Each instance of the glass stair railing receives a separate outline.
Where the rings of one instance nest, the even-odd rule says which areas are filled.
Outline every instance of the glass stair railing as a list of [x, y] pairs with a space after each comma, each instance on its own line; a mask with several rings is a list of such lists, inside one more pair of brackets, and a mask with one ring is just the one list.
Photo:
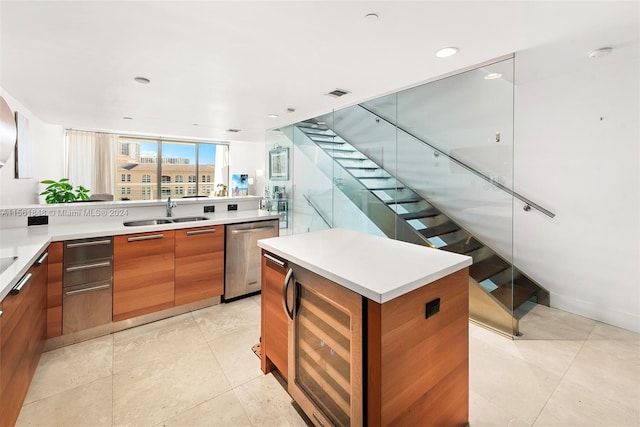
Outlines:
[[[314, 121], [295, 123], [296, 133], [294, 142], [307, 156], [316, 158], [316, 163], [326, 175], [334, 180], [336, 186], [388, 237], [424, 245], [443, 250], [471, 256], [474, 262], [469, 270], [470, 278], [470, 319], [509, 336], [519, 334], [519, 319], [513, 314], [524, 302], [533, 301], [548, 305], [548, 292], [483, 243], [416, 192], [410, 188], [325, 125], [320, 126]], [[332, 161], [317, 160], [318, 152], [310, 149], [317, 146]]]

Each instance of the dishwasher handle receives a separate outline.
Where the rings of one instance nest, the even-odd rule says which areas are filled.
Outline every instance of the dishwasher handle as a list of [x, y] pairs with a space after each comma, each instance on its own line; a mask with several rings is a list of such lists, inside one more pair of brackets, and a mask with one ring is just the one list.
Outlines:
[[275, 229], [275, 226], [264, 226], [260, 227], [243, 229], [237, 229], [231, 230], [231, 233], [234, 234], [246, 233], [263, 231], [264, 230], [270, 230]]

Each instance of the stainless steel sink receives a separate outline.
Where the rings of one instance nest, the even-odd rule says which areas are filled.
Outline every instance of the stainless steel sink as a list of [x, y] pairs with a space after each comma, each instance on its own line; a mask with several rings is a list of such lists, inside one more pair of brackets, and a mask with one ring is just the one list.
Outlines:
[[12, 256], [10, 257], [4, 257], [0, 258], [0, 273], [4, 272], [9, 266], [19, 258], [16, 256]]
[[123, 222], [124, 226], [144, 226], [155, 225], [172, 223], [173, 221], [169, 219], [151, 219], [147, 220], [141, 220], [127, 221]]
[[181, 223], [182, 222], [189, 222], [196, 221], [209, 220], [209, 218], [207, 217], [199, 216], [195, 216], [193, 217], [187, 217], [177, 218], [173, 218], [173, 222]]
[[172, 218], [160, 219], [136, 220], [131, 221], [127, 221], [123, 223], [126, 226], [142, 226], [157, 225], [173, 223], [191, 222], [198, 221], [209, 220], [210, 218], [202, 216], [195, 216], [191, 217]]

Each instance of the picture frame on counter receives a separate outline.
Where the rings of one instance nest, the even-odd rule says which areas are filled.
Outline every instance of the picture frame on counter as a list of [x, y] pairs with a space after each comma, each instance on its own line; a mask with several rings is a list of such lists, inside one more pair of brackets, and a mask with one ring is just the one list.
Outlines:
[[273, 149], [269, 151], [269, 179], [274, 180], [289, 180], [289, 148], [279, 147]]

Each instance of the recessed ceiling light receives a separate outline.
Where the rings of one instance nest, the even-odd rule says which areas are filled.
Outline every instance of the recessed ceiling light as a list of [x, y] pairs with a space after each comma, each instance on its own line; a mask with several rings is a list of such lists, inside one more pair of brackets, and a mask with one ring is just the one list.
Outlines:
[[237, 133], [241, 131], [240, 129], [229, 128], [228, 130], [227, 128], [227, 132], [233, 133]]
[[128, 116], [123, 117], [124, 120], [133, 120], [133, 118]]
[[497, 79], [503, 76], [503, 74], [498, 72], [493, 72], [495, 73], [490, 73], [485, 76], [484, 75], [484, 79], [489, 80]]
[[193, 123], [192, 126], [197, 127], [200, 125], [197, 123]]
[[373, 22], [377, 21], [379, 17], [378, 14], [374, 13], [367, 13], [369, 14], [365, 15], [364, 20], [367, 22]]
[[458, 52], [458, 48], [454, 47], [444, 47], [446, 48], [442, 48], [435, 52], [435, 56], [439, 58], [444, 58], [449, 57], [454, 55]]
[[287, 107], [287, 112], [290, 113], [291, 113], [295, 112], [295, 108], [293, 108], [289, 107], [288, 109]]
[[148, 78], [144, 77], [135, 77], [134, 80], [139, 83], [142, 84], [149, 84], [150, 82], [150, 80]]
[[611, 47], [603, 47], [605, 48], [600, 48], [592, 50], [588, 53], [589, 58], [598, 58], [611, 54], [613, 50]]
[[277, 118], [280, 116], [276, 114], [268, 114], [267, 117], [270, 118]]

